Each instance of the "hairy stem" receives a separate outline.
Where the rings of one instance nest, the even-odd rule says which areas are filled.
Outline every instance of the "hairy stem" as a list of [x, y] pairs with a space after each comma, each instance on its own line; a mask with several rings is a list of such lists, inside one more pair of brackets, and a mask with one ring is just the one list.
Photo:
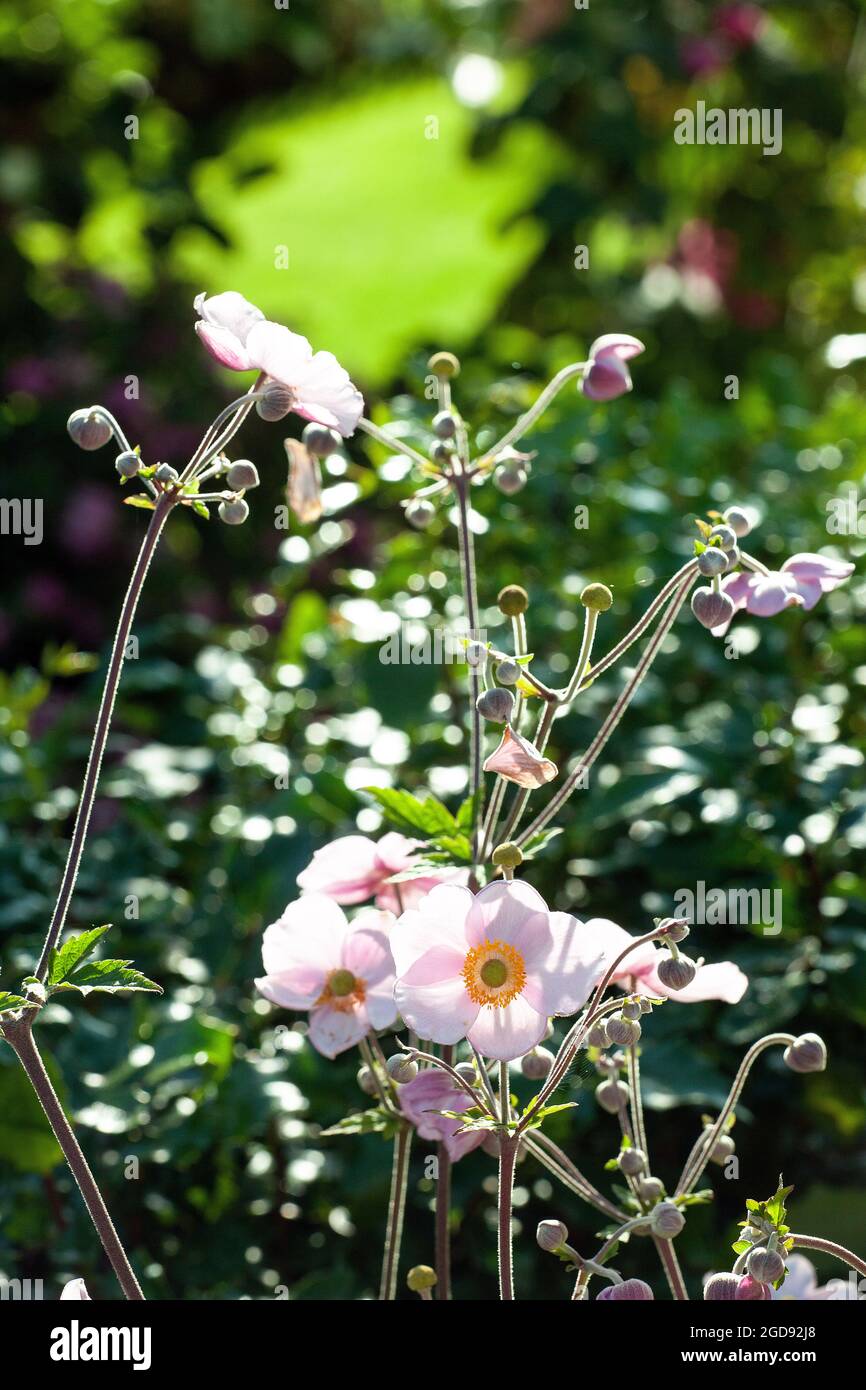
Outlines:
[[[444, 1141], [437, 1144], [437, 1172], [435, 1210], [435, 1265], [437, 1277], [436, 1294], [438, 1300], [447, 1301], [451, 1299], [451, 1271], [450, 1216], [452, 1176], [452, 1163]], [[442, 1061], [453, 1066], [455, 1048], [451, 1045], [443, 1045], [442, 1050]]]
[[4, 1024], [3, 1035], [15, 1052], [37, 1096], [82, 1195], [97, 1233], [127, 1300], [143, 1301], [144, 1296], [116, 1230], [96, 1181], [57, 1096], [32, 1033], [32, 1017], [26, 1016], [18, 1022]]
[[685, 1283], [673, 1245], [672, 1241], [656, 1237], [652, 1237], [666, 1276], [674, 1301], [689, 1301], [689, 1297]]
[[794, 1247], [817, 1250], [834, 1256], [862, 1275], [866, 1276], [866, 1261], [839, 1244], [828, 1239], [797, 1233], [788, 1237]]
[[396, 1297], [397, 1280], [408, 1182], [409, 1160], [413, 1128], [404, 1121], [395, 1135], [391, 1183], [379, 1299], [383, 1301], [393, 1301]]
[[[464, 472], [453, 476], [452, 487], [457, 505], [457, 524], [464, 606], [471, 641], [478, 637], [478, 604], [473, 539], [469, 521], [468, 481]], [[469, 667], [470, 727], [469, 791], [476, 799], [472, 841], [474, 864], [478, 864], [479, 837], [482, 814], [482, 778], [481, 763], [482, 741], [482, 720], [477, 708], [480, 685], [479, 668], [471, 663]]]

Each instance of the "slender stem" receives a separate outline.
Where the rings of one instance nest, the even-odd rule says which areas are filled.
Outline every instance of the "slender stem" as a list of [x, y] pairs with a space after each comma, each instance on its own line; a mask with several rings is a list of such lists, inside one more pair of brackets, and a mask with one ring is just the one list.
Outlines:
[[568, 1188], [585, 1201], [615, 1220], [624, 1221], [628, 1219], [625, 1213], [605, 1197], [548, 1136], [538, 1130], [525, 1135], [523, 1142], [528, 1151]]
[[689, 575], [697, 576], [697, 561], [690, 560], [671, 576], [652, 601], [646, 611], [625, 636], [603, 657], [598, 660], [579, 682], [578, 693], [599, 678], [617, 662], [651, 624], [653, 619], [684, 579]]
[[626, 1050], [628, 1077], [631, 1096], [631, 1107], [632, 1123], [636, 1146], [642, 1150], [649, 1159], [642, 1098], [639, 1053], [636, 1045], [632, 1045]]
[[[504, 798], [507, 784], [504, 778], [497, 777], [490, 799], [488, 811], [482, 830], [479, 847], [479, 862], [484, 863], [490, 850], [494, 847], [496, 827]], [[527, 633], [525, 615], [520, 614], [512, 617], [512, 631], [515, 657], [528, 654]], [[519, 690], [515, 698], [511, 722], [512, 728], [518, 730], [523, 709], [524, 697]], [[507, 838], [507, 834], [503, 834], [503, 840]], [[550, 707], [545, 704], [545, 711]]]
[[514, 1173], [518, 1140], [503, 1132], [500, 1136], [498, 1201], [498, 1255], [500, 1300], [514, 1301], [512, 1233], [512, 1202]]
[[545, 827], [569, 798], [596, 760], [619, 723], [646, 675], [678, 615], [693, 581], [693, 576], [689, 575], [675, 592], [668, 609], [649, 642], [631, 677], [609, 712], [594, 739], [571, 773], [543, 810], [521, 834], [517, 842], [522, 845]]
[[144, 1296], [116, 1230], [96, 1181], [57, 1096], [32, 1033], [32, 1017], [25, 1016], [20, 1022], [4, 1024], [3, 1034], [17, 1055], [45, 1113], [84, 1200], [96, 1231], [127, 1299], [143, 1302]]
[[652, 1237], [670, 1287], [673, 1298], [677, 1301], [689, 1301], [689, 1297], [685, 1283], [673, 1245], [673, 1241]]
[[[457, 523], [464, 604], [470, 639], [476, 639], [478, 634], [478, 605], [473, 540], [469, 519], [468, 484], [465, 473], [454, 474], [452, 486], [457, 505]], [[473, 863], [478, 864], [479, 833], [482, 813], [482, 774], [481, 770], [482, 722], [476, 704], [480, 691], [480, 680], [478, 666], [469, 665], [469, 686], [471, 731], [470, 740], [470, 792], [476, 799], [473, 827]]]
[[398, 1129], [394, 1143], [392, 1174], [380, 1290], [379, 1301], [393, 1301], [396, 1297], [397, 1279], [408, 1182], [409, 1160], [413, 1128], [404, 1122]]
[[569, 364], [553, 377], [532, 406], [522, 415], [511, 429], [490, 449], [478, 461], [479, 466], [488, 459], [493, 459], [506, 448], [524, 436], [567, 382], [582, 374], [588, 364], [584, 363]]
[[[225, 448], [241, 427], [255, 403], [264, 393], [259, 389], [264, 381], [264, 374], [260, 372], [247, 393], [228, 404], [217, 416], [208, 428], [181, 475], [181, 482], [185, 483], [197, 473], [207, 468], [211, 461]], [[220, 434], [220, 426], [228, 422], [225, 429]]]
[[381, 429], [366, 417], [362, 417], [358, 423], [358, 427], [378, 442], [382, 444], [394, 453], [406, 455], [422, 466], [428, 472], [432, 467], [430, 460], [402, 439], [394, 436]]
[[834, 1256], [862, 1275], [866, 1276], [866, 1261], [839, 1244], [828, 1239], [801, 1234], [793, 1234], [787, 1238], [796, 1247], [817, 1250]]
[[792, 1035], [779, 1033], [765, 1036], [754, 1043], [744, 1056], [725, 1102], [714, 1124], [699, 1137], [687, 1159], [677, 1184], [675, 1195], [682, 1195], [691, 1191], [699, 1180], [709, 1160], [710, 1156], [730, 1114], [734, 1110], [752, 1066], [763, 1051], [772, 1046], [790, 1046], [795, 1040]]
[[[437, 1144], [437, 1170], [435, 1220], [435, 1265], [437, 1277], [436, 1294], [438, 1301], [448, 1301], [451, 1297], [451, 1266], [450, 1221], [452, 1166], [450, 1156], [444, 1141]], [[455, 1048], [451, 1045], [442, 1045], [442, 1060], [447, 1064], [453, 1064]]]
[[581, 646], [574, 672], [568, 686], [563, 693], [561, 702], [567, 705], [571, 702], [581, 687], [589, 668], [592, 650], [598, 619], [598, 612], [593, 609], [584, 609], [584, 625]]
[[50, 955], [63, 929], [82, 858], [102, 761], [106, 745], [125, 655], [125, 651], [145, 579], [166, 519], [177, 499], [174, 494], [166, 492], [162, 494], [157, 502], [135, 564], [121, 610], [100, 703], [71, 841], [56, 903], [35, 973], [42, 982], [47, 974]]

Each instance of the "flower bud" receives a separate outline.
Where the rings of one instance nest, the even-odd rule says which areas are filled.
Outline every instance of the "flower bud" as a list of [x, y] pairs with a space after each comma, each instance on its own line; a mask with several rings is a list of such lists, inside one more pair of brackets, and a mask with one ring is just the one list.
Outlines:
[[785, 1260], [777, 1250], [772, 1250], [765, 1247], [757, 1247], [752, 1250], [747, 1259], [747, 1267], [749, 1276], [757, 1282], [768, 1284], [774, 1284], [783, 1276], [785, 1269]]
[[653, 1176], [649, 1176], [640, 1180], [637, 1185], [638, 1194], [643, 1201], [654, 1201], [663, 1196], [664, 1192], [664, 1185], [661, 1180]]
[[685, 939], [690, 933], [690, 928], [689, 924], [676, 918], [669, 918], [660, 922], [658, 925], [664, 929], [666, 937], [673, 942], [678, 943]]
[[610, 1039], [608, 1035], [604, 1019], [600, 1019], [588, 1032], [584, 1040], [584, 1046], [589, 1047], [606, 1048], [610, 1043]]
[[470, 1085], [474, 1085], [478, 1079], [475, 1064], [467, 1061], [461, 1061], [456, 1064], [454, 1068], [455, 1072], [465, 1081]]
[[239, 525], [244, 523], [249, 515], [249, 505], [242, 499], [223, 501], [219, 504], [218, 513], [220, 520], [229, 525]]
[[688, 958], [681, 955], [677, 957], [667, 957], [661, 960], [656, 969], [659, 980], [668, 988], [678, 991], [684, 988], [694, 980], [696, 973], [696, 965]]
[[618, 1157], [618, 1164], [621, 1171], [628, 1176], [636, 1176], [645, 1169], [647, 1162], [646, 1154], [640, 1148], [628, 1148], [622, 1150]]
[[731, 526], [725, 524], [721, 524], [713, 527], [710, 533], [710, 539], [716, 539], [721, 546], [723, 550], [727, 550], [736, 545], [737, 537], [736, 533]]
[[455, 416], [450, 410], [442, 410], [436, 414], [432, 422], [432, 429], [437, 438], [444, 440], [451, 439], [455, 436], [457, 429], [457, 421]]
[[727, 509], [724, 513], [724, 520], [726, 524], [734, 533], [738, 539], [745, 538], [751, 532], [753, 524], [751, 518], [747, 512], [741, 508], [734, 506]]
[[613, 598], [611, 590], [605, 585], [601, 583], [591, 583], [582, 590], [580, 596], [580, 603], [589, 610], [598, 613], [606, 611], [612, 606]]
[[545, 1079], [549, 1074], [554, 1062], [554, 1055], [546, 1048], [539, 1046], [523, 1056], [521, 1060], [521, 1072], [528, 1079], [536, 1081]]
[[414, 1079], [418, 1074], [419, 1069], [416, 1061], [407, 1055], [397, 1052], [388, 1058], [386, 1064], [386, 1069], [391, 1079], [398, 1085], [403, 1085]]
[[176, 484], [179, 480], [179, 475], [176, 469], [166, 463], [160, 463], [156, 468], [154, 476], [156, 481], [165, 485]]
[[732, 572], [741, 562], [742, 557], [739, 547], [735, 545], [724, 552], [727, 558], [727, 564], [725, 570], [726, 574]]
[[621, 1012], [624, 1018], [631, 1021], [637, 1021], [643, 1012], [640, 999], [636, 998], [631, 998], [624, 1001], [622, 1005]]
[[498, 867], [513, 869], [517, 868], [522, 864], [524, 856], [518, 845], [511, 841], [498, 844], [493, 850], [491, 858], [494, 865]]
[[672, 1239], [682, 1230], [685, 1224], [685, 1219], [679, 1207], [670, 1201], [665, 1200], [660, 1202], [654, 1207], [650, 1216], [650, 1226], [654, 1235], [663, 1239]]
[[767, 1301], [772, 1299], [772, 1293], [769, 1286], [746, 1275], [739, 1282], [736, 1297], [737, 1301]]
[[432, 354], [428, 361], [428, 369], [435, 375], [442, 379], [450, 379], [456, 377], [460, 371], [460, 363], [458, 358], [452, 353], [445, 351], [440, 351]]
[[338, 432], [330, 428], [315, 422], [310, 422], [304, 429], [302, 433], [302, 441], [309, 453], [314, 455], [321, 459], [330, 456], [339, 448], [342, 442], [342, 438]]
[[651, 1013], [653, 1008], [653, 1002], [648, 996], [641, 995], [639, 998], [640, 1011], [642, 1015]]
[[723, 550], [715, 547], [711, 547], [704, 550], [697, 558], [697, 564], [700, 574], [706, 577], [713, 577], [723, 574], [729, 566], [728, 554]]
[[712, 1149], [709, 1155], [709, 1161], [716, 1163], [720, 1166], [724, 1166], [728, 1159], [735, 1151], [735, 1143], [732, 1137], [728, 1134], [720, 1134], [716, 1140]]
[[418, 1265], [409, 1270], [407, 1276], [407, 1285], [410, 1291], [420, 1293], [433, 1288], [437, 1282], [437, 1277], [435, 1272], [430, 1266]]
[[141, 459], [134, 451], [125, 451], [118, 455], [115, 461], [115, 466], [116, 470], [121, 477], [128, 478], [136, 476], [139, 471], [141, 464]]
[[483, 643], [476, 641], [471, 641], [467, 643], [466, 652], [466, 662], [472, 667], [476, 668], [482, 665], [487, 656], [487, 647]]
[[268, 379], [263, 386], [263, 395], [256, 402], [256, 411], [262, 419], [268, 422], [275, 422], [285, 417], [292, 409], [295, 397], [291, 389], [276, 380]]
[[94, 407], [80, 409], [72, 413], [67, 422], [67, 430], [72, 440], [84, 450], [93, 451], [107, 444], [112, 437], [112, 429], [98, 408]]
[[518, 663], [510, 659], [506, 659], [499, 663], [495, 670], [495, 674], [498, 681], [502, 684], [508, 686], [515, 685], [519, 679], [521, 674], [520, 667]]
[[260, 481], [256, 467], [250, 460], [237, 460], [230, 465], [228, 470], [226, 480], [228, 488], [234, 491], [239, 491], [257, 487]]
[[639, 1023], [624, 1016], [620, 1013], [616, 1013], [607, 1017], [606, 1022], [608, 1036], [611, 1042], [618, 1046], [632, 1046], [641, 1038], [641, 1027]]
[[721, 1272], [710, 1275], [704, 1284], [703, 1297], [704, 1301], [732, 1301], [736, 1299], [739, 1286], [741, 1282], [740, 1276], [729, 1272]]
[[818, 1034], [808, 1033], [799, 1036], [785, 1049], [783, 1060], [790, 1069], [799, 1073], [819, 1072], [825, 1070], [827, 1058], [826, 1046]]
[[629, 1102], [629, 1089], [626, 1084], [618, 1080], [610, 1079], [599, 1084], [595, 1092], [595, 1098], [602, 1109], [611, 1114], [615, 1114], [625, 1109]]
[[476, 708], [483, 718], [495, 723], [507, 723], [511, 719], [514, 703], [514, 697], [511, 690], [501, 687], [497, 687], [481, 693], [476, 702]]
[[426, 529], [434, 519], [436, 514], [436, 507], [426, 499], [416, 498], [407, 503], [405, 509], [405, 515], [408, 522], [414, 527], [421, 530]]
[[495, 469], [493, 481], [496, 486], [504, 495], [509, 496], [519, 493], [526, 484], [528, 476], [525, 469], [518, 465], [512, 464], [502, 464]]
[[499, 592], [497, 601], [501, 612], [505, 615], [512, 617], [521, 615], [527, 610], [529, 602], [526, 590], [520, 586], [512, 584], [506, 586]]
[[631, 1301], [640, 1300], [645, 1301], [654, 1299], [654, 1295], [649, 1285], [640, 1279], [629, 1279], [616, 1284], [610, 1284], [600, 1291], [595, 1301]]
[[452, 441], [440, 440], [436, 439], [432, 444], [429, 451], [431, 459], [435, 462], [445, 464], [449, 464], [454, 455], [454, 445]]
[[735, 611], [733, 602], [725, 592], [702, 586], [694, 591], [691, 601], [691, 609], [697, 620], [707, 629], [712, 629], [730, 621]]
[[555, 1254], [567, 1243], [569, 1232], [564, 1223], [558, 1220], [546, 1219], [537, 1224], [536, 1241], [540, 1249], [548, 1253]]
[[361, 1067], [357, 1073], [356, 1080], [360, 1090], [366, 1095], [371, 1096], [377, 1095], [378, 1089], [375, 1076], [371, 1068], [366, 1064]]

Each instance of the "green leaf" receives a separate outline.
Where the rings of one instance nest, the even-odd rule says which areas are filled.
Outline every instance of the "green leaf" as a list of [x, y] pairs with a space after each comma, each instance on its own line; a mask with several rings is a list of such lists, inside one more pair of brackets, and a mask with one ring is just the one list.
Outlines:
[[553, 826], [545, 829], [532, 836], [523, 847], [524, 860], [534, 858], [545, 849], [552, 840], [562, 833], [562, 828]]
[[320, 1131], [320, 1137], [376, 1133], [389, 1137], [396, 1133], [398, 1122], [392, 1114], [386, 1112], [381, 1106], [348, 1115], [329, 1128]]
[[154, 510], [155, 506], [154, 502], [148, 497], [144, 495], [138, 494], [123, 499], [124, 504], [143, 509]]
[[7, 1012], [12, 1012], [26, 1007], [31, 1008], [38, 1007], [35, 1003], [17, 995], [4, 991], [0, 991], [0, 1014]]
[[162, 993], [161, 987], [132, 967], [129, 960], [108, 959], [86, 962], [74, 970], [57, 988], [61, 990], [73, 989], [85, 994], [93, 991], [114, 993], [122, 991], [154, 992]]
[[367, 787], [362, 789], [378, 803], [391, 823], [401, 830], [419, 832], [428, 837], [453, 834], [459, 829], [454, 817], [441, 802], [429, 793], [422, 801], [406, 791], [388, 788]]
[[61, 947], [52, 950], [49, 959], [49, 967], [47, 983], [49, 987], [59, 985], [79, 963], [87, 957], [110, 928], [110, 924], [98, 927], [72, 937], [63, 943]]

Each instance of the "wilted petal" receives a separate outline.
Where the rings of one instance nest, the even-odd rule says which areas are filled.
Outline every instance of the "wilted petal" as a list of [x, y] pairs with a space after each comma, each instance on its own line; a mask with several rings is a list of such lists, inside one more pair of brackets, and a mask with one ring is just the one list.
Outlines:
[[319, 459], [311, 453], [301, 441], [286, 437], [284, 444], [288, 460], [287, 500], [291, 511], [302, 525], [312, 524], [320, 518], [322, 513], [322, 489], [321, 468]]
[[531, 789], [542, 786], [556, 776], [558, 770], [555, 764], [541, 754], [534, 745], [513, 730], [510, 725], [506, 725], [499, 745], [483, 764], [483, 771], [494, 773], [524, 788]]

